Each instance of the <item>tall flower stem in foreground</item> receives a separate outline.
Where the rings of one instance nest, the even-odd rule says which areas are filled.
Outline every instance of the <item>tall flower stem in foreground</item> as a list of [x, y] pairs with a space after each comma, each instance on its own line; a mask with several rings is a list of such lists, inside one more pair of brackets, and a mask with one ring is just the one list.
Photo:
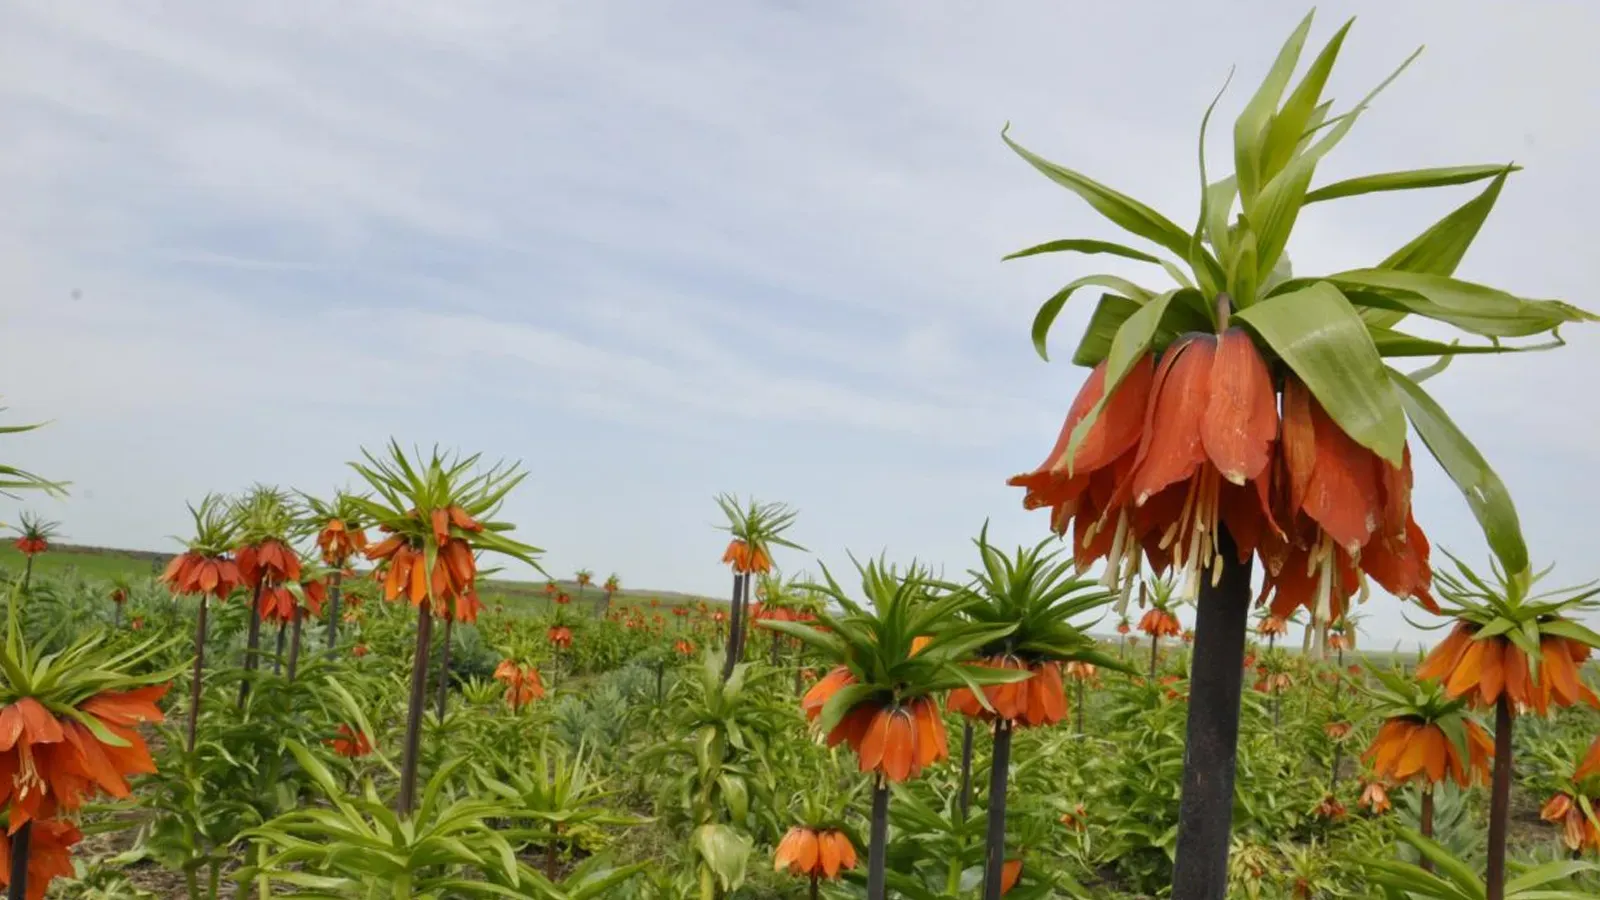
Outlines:
[[1495, 706], [1495, 761], [1492, 779], [1490, 816], [1487, 851], [1486, 882], [1488, 900], [1503, 900], [1505, 888], [1506, 843], [1510, 811], [1510, 795], [1513, 759], [1513, 713], [1510, 697], [1503, 692]]
[[1176, 900], [1220, 900], [1226, 896], [1243, 672], [1242, 663], [1251, 595], [1251, 562], [1240, 562], [1227, 528], [1219, 534], [1219, 550], [1223, 562], [1220, 579], [1203, 581], [1199, 592], [1181, 798], [1172, 897]]

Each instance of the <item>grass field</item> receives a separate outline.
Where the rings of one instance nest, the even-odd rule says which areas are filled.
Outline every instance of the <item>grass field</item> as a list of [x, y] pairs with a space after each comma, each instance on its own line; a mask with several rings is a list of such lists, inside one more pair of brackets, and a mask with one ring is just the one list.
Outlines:
[[[172, 554], [147, 551], [61, 545], [35, 558], [34, 571], [40, 574], [79, 574], [86, 577], [109, 580], [121, 574], [136, 579], [157, 576]], [[503, 603], [508, 609], [526, 612], [543, 611], [551, 605], [546, 599], [543, 582], [485, 579], [480, 594], [486, 604]], [[669, 591], [631, 590], [625, 589], [613, 595], [613, 604], [621, 606], [647, 603], [658, 598], [663, 606], [674, 606], [702, 602], [725, 605], [727, 600]], [[557, 579], [558, 589], [567, 593], [580, 608], [595, 604], [603, 594], [597, 585], [591, 585], [581, 593], [576, 582]], [[0, 571], [8, 576], [23, 570], [25, 557], [8, 542], [0, 546]]]

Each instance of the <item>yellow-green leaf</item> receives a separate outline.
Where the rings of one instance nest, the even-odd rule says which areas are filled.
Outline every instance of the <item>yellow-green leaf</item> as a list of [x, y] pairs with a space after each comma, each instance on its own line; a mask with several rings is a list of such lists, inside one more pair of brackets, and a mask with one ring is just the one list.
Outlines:
[[1527, 575], [1530, 560], [1512, 499], [1504, 484], [1473, 444], [1431, 396], [1418, 383], [1390, 367], [1388, 376], [1396, 388], [1405, 412], [1424, 444], [1461, 491], [1483, 530], [1490, 547], [1509, 576]]
[[1097, 274], [1084, 277], [1071, 282], [1042, 304], [1035, 317], [1032, 328], [1032, 339], [1036, 351], [1042, 359], [1048, 361], [1047, 344], [1048, 333], [1065, 304], [1078, 289], [1092, 285], [1109, 288], [1136, 300], [1145, 301], [1151, 296], [1150, 291], [1114, 275]]
[[1299, 377], [1331, 417], [1352, 439], [1395, 465], [1401, 465], [1406, 432], [1403, 412], [1369, 332], [1349, 301], [1330, 283], [1318, 282], [1302, 288], [1277, 295], [1236, 313], [1234, 318], [1251, 328]]
[[1373, 193], [1441, 187], [1470, 183], [1497, 176], [1503, 173], [1520, 171], [1522, 167], [1514, 165], [1475, 165], [1468, 166], [1432, 168], [1373, 174], [1343, 180], [1311, 190], [1304, 199], [1305, 204]]
[[1077, 194], [1105, 217], [1125, 230], [1155, 243], [1187, 259], [1190, 235], [1154, 209], [1077, 172], [1043, 159], [1015, 143], [1003, 129], [1002, 138], [1015, 152], [1047, 177]]
[[1030, 247], [1003, 257], [1005, 261], [1041, 254], [1060, 252], [1074, 252], [1088, 254], [1109, 254], [1146, 262], [1157, 263], [1163, 262], [1158, 257], [1117, 243], [1090, 239], [1062, 239]]
[[1488, 337], [1525, 337], [1550, 331], [1565, 323], [1595, 320], [1595, 316], [1562, 301], [1522, 299], [1493, 288], [1440, 275], [1375, 268], [1354, 270], [1329, 275], [1326, 279], [1348, 293], [1350, 301], [1359, 305], [1407, 312], [1446, 323], [1468, 332]]
[[1314, 17], [1314, 10], [1306, 15], [1281, 48], [1268, 74], [1236, 120], [1234, 131], [1235, 155], [1235, 168], [1239, 191], [1246, 210], [1251, 207], [1262, 184], [1266, 179], [1263, 175], [1263, 152], [1273, 116], [1296, 66]]

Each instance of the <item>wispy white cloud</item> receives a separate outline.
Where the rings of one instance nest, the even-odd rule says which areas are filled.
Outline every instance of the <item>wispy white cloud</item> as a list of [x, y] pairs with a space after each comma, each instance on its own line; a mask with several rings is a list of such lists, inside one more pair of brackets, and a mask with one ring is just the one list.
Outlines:
[[[1048, 238], [1112, 234], [1079, 200], [1039, 178], [998, 142], [999, 129], [1187, 221], [1195, 212], [1198, 115], [1235, 61], [1238, 86], [1252, 84], [1299, 12], [1253, 1], [1162, 11], [1027, 2], [979, 9], [898, 2], [837, 7], [468, 2], [138, 6], [22, 0], [0, 10], [0, 321], [9, 339], [0, 377], [17, 414], [58, 417], [58, 425], [17, 445], [24, 463], [90, 485], [62, 511], [76, 534], [146, 545], [183, 526], [180, 499], [264, 478], [312, 488], [347, 481], [342, 460], [391, 434], [526, 459], [538, 474], [511, 510], [560, 566], [618, 567], [631, 583], [720, 590], [704, 531], [712, 491], [747, 487], [800, 504], [808, 543], [836, 562], [844, 546], [961, 560], [978, 522], [992, 514], [998, 537], [1030, 541], [1044, 527], [1001, 482], [1043, 455], [1081, 373], [1033, 358], [1025, 327], [1037, 303], [1086, 264], [1048, 258], [998, 265], [1001, 254]], [[1580, 5], [1497, 6], [1477, 3], [1363, 9], [1332, 92], [1352, 102], [1424, 39], [1432, 46], [1328, 161], [1325, 175], [1513, 158], [1523, 164], [1462, 275], [1585, 303], [1597, 182], [1586, 173], [1595, 130], [1579, 117], [1597, 66], [1577, 50], [1598, 14]], [[1596, 338], [1577, 330], [1559, 354], [1464, 360], [1431, 384], [1512, 484], [1538, 552], [1583, 563], [1584, 461], [1600, 436], [1577, 388], [1593, 378]], [[1326, 271], [1379, 259], [1465, 196], [1375, 198], [1308, 211], [1291, 251], [1300, 271]], [[1473, 554], [1482, 545], [1462, 503], [1436, 470], [1422, 467], [1418, 504], [1435, 539]], [[1051, 341], [1059, 357], [1083, 325], [1088, 302], [1068, 308]], [[1213, 129], [1211, 154], [1226, 157], [1227, 126]], [[1109, 269], [1156, 282], [1162, 275], [1132, 264]], [[1372, 627], [1401, 634], [1390, 609]]]

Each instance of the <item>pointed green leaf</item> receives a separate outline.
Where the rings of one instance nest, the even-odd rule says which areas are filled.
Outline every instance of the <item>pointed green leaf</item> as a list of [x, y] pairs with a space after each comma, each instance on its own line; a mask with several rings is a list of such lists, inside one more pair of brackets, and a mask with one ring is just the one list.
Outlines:
[[1345, 38], [1354, 20], [1350, 19], [1330, 39], [1271, 123], [1264, 147], [1262, 175], [1268, 180], [1289, 163], [1307, 130], [1314, 126], [1311, 120], [1321, 101], [1322, 93]]
[[1071, 282], [1045, 302], [1036, 313], [1032, 328], [1032, 338], [1036, 351], [1043, 360], [1048, 361], [1047, 346], [1048, 333], [1065, 304], [1076, 290], [1091, 285], [1106, 287], [1142, 302], [1148, 300], [1150, 293], [1143, 288], [1117, 276], [1099, 274], [1086, 276]]
[[1281, 48], [1266, 77], [1238, 117], [1234, 127], [1235, 168], [1239, 191], [1246, 210], [1253, 206], [1258, 190], [1268, 178], [1263, 173], [1264, 149], [1272, 119], [1296, 66], [1314, 17], [1314, 10], [1306, 15]]
[[1425, 445], [1462, 492], [1485, 534], [1487, 541], [1508, 575], [1529, 572], [1529, 557], [1513, 502], [1504, 484], [1475, 447], [1431, 396], [1412, 380], [1391, 368], [1388, 376], [1396, 387], [1406, 415]]
[[1372, 193], [1441, 187], [1470, 183], [1511, 172], [1521, 171], [1521, 167], [1513, 165], [1476, 165], [1412, 170], [1368, 175], [1342, 180], [1310, 191], [1304, 200], [1305, 204]]
[[1157, 211], [1088, 177], [1039, 157], [1012, 141], [1004, 129], [1001, 136], [1011, 149], [1050, 179], [1077, 194], [1105, 217], [1125, 230], [1159, 245], [1186, 259], [1190, 235]]
[[1159, 257], [1117, 243], [1090, 239], [1061, 239], [1034, 246], [1005, 256], [1002, 260], [1007, 261], [1046, 253], [1073, 252], [1087, 254], [1108, 254], [1145, 262], [1160, 263]]
[[1385, 376], [1385, 370], [1368, 330], [1346, 298], [1332, 284], [1320, 281], [1302, 289], [1280, 294], [1237, 313], [1234, 318], [1249, 326], [1297, 375], [1341, 429], [1354, 440], [1398, 467], [1402, 460], [1406, 434], [1405, 421], [1398, 397]]

